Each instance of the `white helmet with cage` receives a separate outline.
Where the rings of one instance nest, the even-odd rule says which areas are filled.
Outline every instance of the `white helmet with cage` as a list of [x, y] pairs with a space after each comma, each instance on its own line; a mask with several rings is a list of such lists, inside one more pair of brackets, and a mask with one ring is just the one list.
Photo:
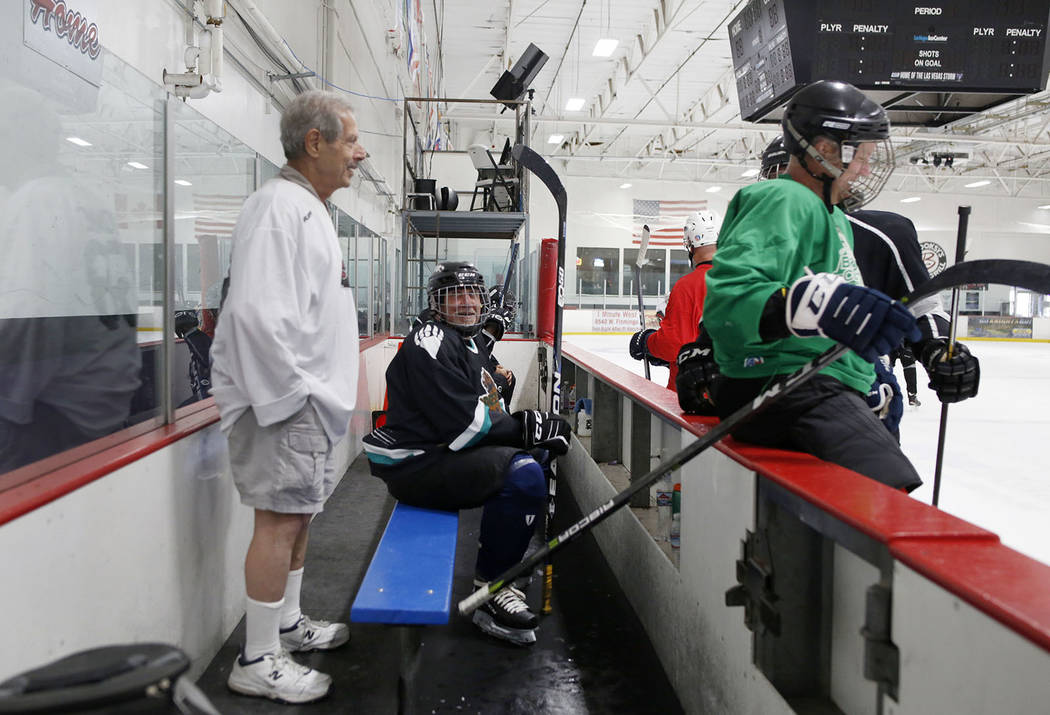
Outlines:
[[689, 216], [684, 227], [683, 244], [687, 251], [699, 247], [715, 245], [718, 239], [720, 221], [714, 212], [704, 210], [695, 212]]

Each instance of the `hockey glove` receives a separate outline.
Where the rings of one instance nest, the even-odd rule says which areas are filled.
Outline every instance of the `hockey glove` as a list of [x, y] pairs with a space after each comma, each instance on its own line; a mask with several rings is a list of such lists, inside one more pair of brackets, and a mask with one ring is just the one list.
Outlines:
[[887, 354], [905, 338], [916, 341], [920, 336], [915, 317], [905, 307], [877, 290], [847, 283], [841, 276], [828, 273], [802, 276], [790, 287], [786, 303], [786, 322], [791, 333], [800, 337], [820, 336], [830, 338], [845, 345], [870, 362], [875, 362], [880, 355]]
[[634, 333], [630, 340], [629, 349], [629, 353], [632, 358], [638, 360], [644, 360], [647, 355], [646, 345], [650, 335], [656, 332], [654, 329], [645, 329]]
[[568, 422], [556, 413], [534, 410], [518, 411], [513, 415], [522, 426], [524, 449], [543, 448], [556, 455], [563, 455], [569, 451], [569, 436], [571, 432]]
[[506, 303], [505, 305], [493, 305], [487, 320], [485, 324], [484, 329], [492, 335], [493, 339], [497, 341], [501, 340], [507, 330], [513, 323], [516, 312], [515, 307]]
[[713, 353], [713, 346], [703, 331], [697, 341], [685, 344], [680, 348], [677, 358], [678, 371], [675, 381], [679, 404], [685, 413], [699, 415], [716, 415], [714, 402], [711, 396], [712, 385], [721, 374]]
[[180, 310], [175, 312], [174, 317], [174, 331], [177, 337], [181, 338], [185, 338], [187, 334], [196, 329], [199, 324], [196, 310]]
[[980, 377], [980, 368], [978, 358], [973, 356], [964, 344], [956, 342], [952, 350], [952, 357], [948, 357], [948, 347], [949, 341], [945, 338], [939, 338], [930, 341], [923, 347], [921, 359], [930, 379], [929, 387], [936, 392], [942, 403], [955, 403], [977, 395]]
[[883, 361], [879, 359], [874, 362], [876, 377], [866, 398], [867, 403], [889, 432], [897, 438], [899, 435], [899, 426], [903, 413], [903, 398], [898, 381], [892, 372], [888, 369]]
[[657, 331], [650, 329], [646, 329], [637, 332], [632, 336], [629, 347], [629, 352], [631, 357], [637, 360], [647, 360], [650, 365], [661, 367], [669, 366], [668, 362], [647, 352], [647, 342], [650, 336]]

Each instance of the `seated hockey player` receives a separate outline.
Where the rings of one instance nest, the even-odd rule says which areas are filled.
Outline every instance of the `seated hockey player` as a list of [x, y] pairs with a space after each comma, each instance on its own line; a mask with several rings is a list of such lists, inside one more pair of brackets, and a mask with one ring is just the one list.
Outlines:
[[[895, 299], [906, 296], [931, 277], [923, 260], [916, 230], [911, 220], [898, 213], [861, 209], [848, 205], [844, 209], [851, 226], [854, 240], [853, 251], [865, 285], [876, 289]], [[904, 343], [896, 356], [890, 354], [890, 371], [898, 355], [904, 367], [909, 404], [918, 406], [915, 370], [916, 355], [920, 358], [929, 377], [929, 387], [934, 390], [941, 402], [954, 403], [977, 395], [980, 375], [979, 361], [963, 343], [956, 342], [950, 359], [946, 356], [951, 324], [937, 295], [910, 309], [919, 316], [918, 324], [921, 335], [917, 341]], [[762, 153], [760, 176], [767, 179], [774, 178], [787, 171], [789, 156], [784, 147], [784, 137], [777, 137]]]
[[789, 102], [782, 121], [786, 149], [791, 156], [787, 173], [773, 181], [761, 181], [740, 190], [730, 201], [713, 267], [708, 271], [704, 323], [714, 343], [714, 355], [721, 373], [714, 395], [720, 417], [726, 417], [754, 399], [780, 377], [790, 374], [838, 342], [852, 349], [818, 375], [737, 428], [733, 435], [742, 441], [807, 452], [908, 492], [922, 484], [917, 472], [866, 404], [865, 397], [876, 377], [872, 363], [906, 339], [919, 338], [915, 319], [907, 309], [881, 292], [862, 285], [860, 271], [853, 256], [851, 227], [839, 203], [855, 209], [876, 197], [893, 169], [886, 111], [848, 83], [821, 80], [800, 90]]
[[[542, 468], [527, 451], [540, 447], [558, 456], [568, 451], [570, 430], [567, 422], [558, 415], [531, 409], [508, 414], [488, 365], [488, 357], [475, 340], [488, 317], [488, 301], [481, 273], [470, 263], [445, 261], [437, 266], [428, 283], [429, 310], [412, 329], [386, 371], [389, 405], [386, 424], [365, 437], [364, 444], [372, 474], [384, 480], [390, 493], [401, 502], [418, 507], [453, 510], [483, 507], [475, 572], [477, 586], [491, 580], [522, 559], [544, 505], [547, 490]], [[473, 614], [474, 623], [487, 633], [523, 646], [536, 642], [537, 617], [530, 611], [522, 593], [509, 585], [496, 593], [492, 600]]]
[[688, 217], [683, 230], [683, 245], [688, 252], [693, 270], [676, 281], [670, 293], [664, 318], [658, 330], [646, 329], [636, 332], [630, 340], [629, 353], [636, 360], [647, 360], [652, 364], [669, 366], [668, 389], [675, 390], [677, 371], [676, 357], [682, 345], [694, 338], [703, 310], [705, 291], [705, 277], [717, 248], [719, 221], [712, 211], [697, 211]]
[[[854, 237], [854, 253], [865, 284], [874, 287], [895, 299], [901, 298], [929, 279], [929, 274], [922, 257], [916, 230], [911, 220], [897, 213], [871, 210], [854, 210], [847, 213]], [[917, 406], [914, 362], [917, 357], [927, 371], [930, 389], [934, 390], [941, 402], [955, 403], [977, 395], [980, 377], [979, 361], [964, 343], [956, 341], [948, 358], [950, 320], [941, 303], [939, 296], [931, 296], [912, 308], [918, 316], [919, 337], [913, 341], [906, 341], [901, 348], [911, 356], [911, 372], [907, 360], [902, 358], [908, 387], [909, 403]]]

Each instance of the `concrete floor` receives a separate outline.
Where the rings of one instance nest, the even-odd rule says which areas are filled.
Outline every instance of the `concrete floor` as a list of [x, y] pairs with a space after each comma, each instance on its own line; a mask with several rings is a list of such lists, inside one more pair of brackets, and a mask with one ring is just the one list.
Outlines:
[[[304, 706], [287, 706], [235, 695], [224, 684], [243, 637], [243, 620], [198, 682], [221, 713], [396, 713], [400, 711], [427, 713], [587, 714], [622, 713], [679, 714], [682, 710], [645, 634], [591, 538], [585, 536], [556, 556], [553, 613], [542, 620], [536, 645], [523, 649], [484, 635], [466, 619], [453, 615], [449, 625], [422, 627], [419, 668], [410, 702], [399, 703], [397, 683], [400, 660], [400, 630], [375, 624], [351, 624], [351, 644], [334, 652], [303, 655], [301, 661], [333, 676], [333, 691], [324, 701]], [[316, 617], [344, 620], [393, 503], [381, 482], [369, 475], [363, 458], [356, 460], [313, 527], [302, 598], [305, 611]], [[453, 603], [469, 593], [481, 510], [472, 510], [461, 517]], [[558, 532], [580, 517], [567, 485], [559, 484]], [[530, 603], [538, 609], [539, 579], [529, 589]]]

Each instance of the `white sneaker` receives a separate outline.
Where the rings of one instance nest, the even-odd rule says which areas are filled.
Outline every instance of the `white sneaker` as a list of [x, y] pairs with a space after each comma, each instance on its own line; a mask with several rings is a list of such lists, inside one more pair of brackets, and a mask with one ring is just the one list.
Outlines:
[[305, 652], [317, 650], [331, 650], [341, 646], [349, 641], [350, 635], [348, 625], [341, 623], [332, 623], [322, 620], [316, 620], [303, 615], [295, 625], [287, 629], [281, 629], [280, 634], [281, 646], [289, 652]]
[[276, 654], [266, 654], [252, 661], [244, 662], [240, 655], [236, 659], [227, 682], [229, 688], [235, 692], [246, 695], [262, 697], [285, 703], [305, 703], [317, 700], [327, 695], [332, 681], [331, 677], [292, 660], [288, 653], [283, 650]]

